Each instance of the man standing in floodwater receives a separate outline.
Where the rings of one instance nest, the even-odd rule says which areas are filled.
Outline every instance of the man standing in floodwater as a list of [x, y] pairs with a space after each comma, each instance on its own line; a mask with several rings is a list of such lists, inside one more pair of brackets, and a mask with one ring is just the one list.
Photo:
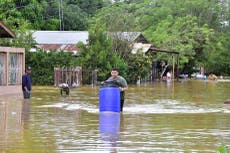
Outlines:
[[22, 88], [24, 99], [29, 99], [31, 94], [32, 87], [32, 83], [30, 75], [31, 71], [32, 70], [30, 66], [29, 65], [26, 69], [25, 74], [23, 74], [22, 79]]
[[117, 69], [115, 68], [113, 68], [111, 72], [111, 77], [106, 80], [109, 81], [117, 81], [119, 85], [120, 93], [120, 109], [121, 113], [123, 111], [123, 107], [125, 98], [125, 92], [128, 88], [127, 82], [122, 76], [118, 75], [119, 73]]

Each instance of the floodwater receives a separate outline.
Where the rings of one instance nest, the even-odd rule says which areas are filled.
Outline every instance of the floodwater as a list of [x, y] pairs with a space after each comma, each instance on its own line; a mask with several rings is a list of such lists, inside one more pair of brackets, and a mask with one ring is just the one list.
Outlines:
[[230, 104], [224, 104], [225, 100], [230, 99], [229, 88], [230, 90], [230, 82], [218, 81], [185, 80], [177, 82], [155, 82], [151, 84], [135, 85], [130, 85], [129, 89], [126, 93], [126, 99], [123, 113], [111, 113], [107, 112], [103, 113], [99, 113], [99, 87], [85, 86], [71, 89], [70, 96], [65, 95], [61, 96], [58, 88], [43, 86], [34, 86], [31, 100], [23, 100], [22, 97], [0, 97], [0, 153], [64, 153], [87, 152], [108, 152], [112, 153], [119, 152], [150, 152], [169, 153], [173, 152], [178, 153], [208, 153], [217, 152], [217, 148], [222, 144], [230, 147]]

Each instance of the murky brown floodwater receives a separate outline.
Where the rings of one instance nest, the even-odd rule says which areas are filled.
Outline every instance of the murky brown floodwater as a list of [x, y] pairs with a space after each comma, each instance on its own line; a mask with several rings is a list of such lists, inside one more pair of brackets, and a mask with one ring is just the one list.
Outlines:
[[139, 86], [132, 85], [126, 93], [126, 101], [123, 114], [109, 113], [99, 113], [98, 104], [98, 99], [99, 87], [84, 86], [79, 88], [75, 88], [71, 90], [70, 96], [61, 96], [58, 88], [50, 87], [34, 87], [32, 97], [29, 101], [14, 97], [0, 97], [0, 153], [46, 153], [98, 152], [160, 152], [164, 153], [179, 152], [207, 153], [216, 152], [217, 147], [223, 144], [230, 146], [230, 104], [223, 104], [224, 100], [230, 99], [229, 88], [230, 90], [230, 82], [189, 81], [165, 83], [167, 82], [156, 82], [152, 84], [147, 84]]

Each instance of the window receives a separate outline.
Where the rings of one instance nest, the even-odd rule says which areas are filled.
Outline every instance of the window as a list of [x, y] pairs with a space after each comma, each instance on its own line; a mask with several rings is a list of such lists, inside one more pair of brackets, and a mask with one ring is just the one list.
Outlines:
[[6, 77], [5, 79], [6, 73], [6, 64], [5, 66], [6, 53], [1, 53], [0, 51], [0, 85], [5, 85], [6, 83]]
[[22, 59], [22, 54], [18, 53], [9, 53], [8, 69], [9, 74], [8, 75], [8, 80], [9, 78], [8, 82], [10, 86], [11, 85], [20, 84], [21, 82], [21, 75]]

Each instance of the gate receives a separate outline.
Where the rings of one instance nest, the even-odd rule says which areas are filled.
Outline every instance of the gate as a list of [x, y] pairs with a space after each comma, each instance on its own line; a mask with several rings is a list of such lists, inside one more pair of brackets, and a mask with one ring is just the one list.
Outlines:
[[76, 87], [82, 85], [82, 68], [80, 67], [77, 67], [73, 68], [54, 68], [54, 76], [55, 74], [54, 79], [55, 79], [54, 86], [58, 86], [63, 83], [69, 84], [67, 85], [70, 87]]

